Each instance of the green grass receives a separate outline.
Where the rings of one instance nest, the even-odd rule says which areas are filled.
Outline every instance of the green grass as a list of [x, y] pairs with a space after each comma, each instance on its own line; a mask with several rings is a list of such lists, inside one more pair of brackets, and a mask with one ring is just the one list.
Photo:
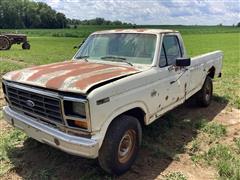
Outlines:
[[215, 123], [209, 123], [204, 127], [203, 126], [202, 131], [214, 137], [215, 138], [219, 138], [225, 135], [226, 133], [226, 127], [221, 124]]
[[[33, 37], [40, 36], [64, 37], [76, 37], [85, 38], [90, 34], [95, 31], [98, 31], [108, 29], [130, 28], [134, 28], [132, 26], [122, 26], [122, 27], [111, 25], [102, 26], [92, 25], [82, 25], [77, 27], [79, 28], [75, 29], [21, 29], [17, 30], [7, 29], [0, 29], [0, 32], [2, 32], [23, 33]], [[190, 34], [195, 34], [197, 35], [202, 34], [206, 34], [227, 33], [238, 33], [240, 32], [240, 28], [228, 26], [219, 27], [215, 26], [181, 26], [175, 25], [177, 26], [158, 25], [155, 25], [149, 26], [146, 25], [142, 26], [136, 26], [135, 28], [152, 28], [157, 29], [155, 28], [166, 29], [172, 29], [180, 31], [183, 35]]]
[[187, 177], [183, 174], [180, 172], [173, 172], [169, 173], [169, 174], [165, 176], [164, 180], [187, 180]]
[[[21, 144], [26, 138], [26, 134], [18, 130], [11, 129], [6, 133], [1, 133], [0, 136], [1, 141], [0, 142], [0, 159], [1, 163], [0, 170], [0, 177], [3, 175], [13, 167], [9, 158], [10, 158], [9, 152], [17, 145]], [[14, 155], [17, 156], [17, 154]]]
[[191, 160], [196, 164], [203, 162], [207, 163], [207, 165], [215, 166], [217, 170], [220, 179], [227, 179], [231, 180], [240, 179], [240, 158], [239, 154], [240, 144], [240, 138], [235, 139], [235, 144], [231, 145], [232, 144], [222, 144], [222, 140], [226, 135], [226, 131], [227, 133], [226, 127], [220, 124], [213, 122], [208, 123], [204, 120], [197, 125], [199, 133], [199, 136], [191, 142], [191, 146], [189, 152], [190, 157], [191, 155]]
[[235, 139], [235, 144], [237, 148], [237, 150], [239, 153], [240, 155], [240, 138], [236, 138], [238, 139]]
[[230, 179], [235, 180], [240, 179], [240, 158], [238, 154], [237, 156], [237, 152], [233, 151], [233, 149], [227, 146], [220, 144], [210, 148], [204, 155], [204, 159], [211, 165], [215, 165], [217, 167], [219, 176], [224, 179]]
[[[24, 62], [28, 64], [33, 64], [37, 65], [50, 63], [58, 61], [69, 60], [71, 59], [76, 51], [77, 50], [72, 47], [79, 44], [82, 40], [82, 38], [67, 38], [45, 37], [30, 37], [29, 40], [31, 44], [31, 50], [23, 50], [22, 51], [21, 46], [15, 45], [8, 51], [1, 51], [0, 54], [0, 59], [4, 60], [5, 59], [9, 59], [17, 61]], [[0, 71], [2, 68], [1, 66]]]
[[4, 61], [3, 60], [1, 61], [0, 59], [0, 75], [3, 74], [8, 73], [6, 72], [12, 71], [18, 69], [20, 69], [24, 67], [25, 66], [17, 63]]

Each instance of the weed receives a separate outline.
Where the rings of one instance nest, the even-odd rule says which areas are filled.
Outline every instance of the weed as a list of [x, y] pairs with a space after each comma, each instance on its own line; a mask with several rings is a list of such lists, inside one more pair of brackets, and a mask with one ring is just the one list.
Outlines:
[[237, 147], [239, 152], [240, 152], [240, 138], [236, 138], [238, 139], [235, 139], [235, 143]]
[[220, 96], [216, 94], [213, 95], [213, 100], [220, 103], [228, 103], [228, 101], [229, 97], [225, 96]]
[[24, 66], [17, 63], [9, 62], [1, 60], [0, 61], [0, 75], [3, 74], [5, 74], [7, 72], [22, 68], [24, 67]]
[[190, 149], [192, 153], [197, 152], [199, 150], [200, 144], [199, 140], [198, 139], [194, 139], [192, 142], [191, 149]]
[[200, 129], [204, 128], [207, 124], [208, 121], [205, 119], [200, 118], [200, 120], [196, 121], [195, 125], [194, 123], [194, 128], [196, 129]]
[[229, 147], [220, 144], [213, 147], [212, 147], [205, 153], [204, 158], [210, 165], [214, 165], [217, 167], [219, 176], [222, 178], [227, 179], [239, 179], [240, 177], [240, 159], [239, 155], [235, 152]]
[[202, 159], [202, 156], [198, 154], [193, 154], [191, 157], [191, 159], [194, 163], [195, 164], [199, 163]]
[[169, 173], [169, 174], [165, 176], [165, 180], [187, 180], [187, 178], [183, 173], [179, 172], [171, 172], [173, 173]]
[[17, 145], [21, 143], [26, 139], [26, 135], [20, 131], [18, 130], [10, 130], [10, 132], [6, 133], [2, 133], [0, 137], [1, 141], [0, 142], [0, 157], [1, 165], [0, 172], [0, 176], [2, 175], [11, 168], [11, 164], [9, 162], [9, 156], [8, 152]]
[[202, 131], [214, 137], [214, 138], [218, 138], [221, 137], [226, 134], [226, 130], [225, 126], [221, 125], [223, 124], [219, 124], [217, 123], [214, 122], [210, 123], [206, 125], [202, 128]]

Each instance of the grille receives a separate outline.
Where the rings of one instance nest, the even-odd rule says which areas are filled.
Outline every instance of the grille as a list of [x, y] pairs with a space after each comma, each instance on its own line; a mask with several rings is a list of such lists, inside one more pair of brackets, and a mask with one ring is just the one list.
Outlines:
[[[41, 120], [49, 120], [53, 122], [62, 123], [63, 123], [63, 121], [61, 109], [61, 104], [59, 99], [43, 95], [29, 91], [21, 89], [15, 87], [7, 86], [7, 90], [8, 98], [10, 102], [10, 106], [13, 106], [13, 108], [16, 108], [22, 111], [26, 114], [31, 114], [31, 116]], [[33, 107], [29, 106], [27, 102], [29, 102], [29, 101], [34, 103]]]

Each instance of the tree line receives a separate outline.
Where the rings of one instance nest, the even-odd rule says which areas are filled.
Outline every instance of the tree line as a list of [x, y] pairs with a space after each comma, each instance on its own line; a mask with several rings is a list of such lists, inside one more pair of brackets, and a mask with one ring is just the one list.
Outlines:
[[45, 3], [40, 2], [36, 2], [28, 0], [0, 0], [0, 28], [63, 28], [67, 26], [67, 20], [64, 14], [62, 13], [57, 12]]
[[89, 20], [83, 20], [65, 18], [67, 17], [64, 14], [53, 10], [50, 6], [45, 3], [41, 2], [35, 2], [31, 0], [0, 0], [0, 28], [4, 29], [9, 28], [60, 28], [75, 27], [75, 28], [79, 25], [131, 25], [126, 23], [122, 23], [121, 21], [108, 21], [102, 18], [97, 18]]
[[77, 26], [78, 25], [114, 25], [121, 26], [119, 25], [127, 26], [131, 26], [134, 24], [118, 21], [120, 20], [113, 21], [105, 20], [104, 18], [100, 18], [98, 17], [93, 19], [87, 20], [72, 19], [68, 19], [68, 24], [71, 25]]

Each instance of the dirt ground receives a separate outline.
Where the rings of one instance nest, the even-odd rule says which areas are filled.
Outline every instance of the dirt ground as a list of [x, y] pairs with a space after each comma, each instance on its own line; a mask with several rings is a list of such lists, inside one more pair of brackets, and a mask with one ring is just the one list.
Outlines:
[[[180, 172], [185, 175], [188, 179], [195, 180], [199, 180], [216, 179], [217, 173], [213, 167], [202, 165], [194, 164], [186, 148], [191, 141], [198, 136], [198, 131], [185, 123], [196, 121], [200, 119], [207, 119], [207, 121], [214, 121], [224, 124], [227, 128], [227, 134], [224, 138], [224, 142], [231, 143], [233, 139], [240, 136], [240, 111], [225, 104], [221, 104], [215, 101], [207, 108], [187, 107], [183, 105], [168, 114], [176, 116], [177, 117], [174, 123], [178, 123], [178, 126], [170, 125], [163, 129], [162, 126], [166, 127], [167, 118], [165, 117], [160, 118], [157, 122], [150, 126], [145, 128], [142, 135], [145, 136], [145, 142], [150, 141], [148, 145], [150, 148], [145, 145], [141, 148], [138, 158], [129, 172], [119, 177], [110, 177], [102, 171], [98, 165], [97, 160], [88, 160], [70, 155], [43, 144], [37, 142], [30, 137], [21, 144], [16, 146], [9, 154], [17, 154], [14, 158], [10, 158], [13, 168], [1, 178], [2, 180], [11, 179], [17, 180], [18, 179], [41, 179], [38, 174], [44, 173], [48, 173], [47, 179], [80, 179], [81, 177], [87, 179], [107, 179], [111, 178], [116, 179], [137, 179], [139, 180], [164, 179], [165, 175], [171, 172]], [[11, 127], [4, 121], [0, 120], [1, 134], [9, 131]], [[155, 147], [163, 147], [166, 153], [154, 154], [153, 152]], [[0, 99], [0, 106], [3, 106], [3, 98], [1, 94]]]

